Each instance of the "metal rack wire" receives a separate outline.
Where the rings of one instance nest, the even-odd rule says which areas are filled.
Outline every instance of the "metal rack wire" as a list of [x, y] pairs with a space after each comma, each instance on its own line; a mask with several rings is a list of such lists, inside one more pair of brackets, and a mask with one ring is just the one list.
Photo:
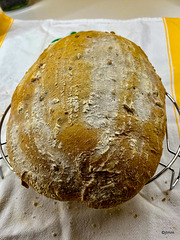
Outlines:
[[[180, 177], [180, 169], [179, 167], [179, 172], [177, 177], [175, 177], [175, 170], [171, 168], [171, 167], [180, 156], [180, 144], [178, 147], [176, 151], [176, 152], [170, 149], [170, 147], [168, 135], [168, 129], [166, 129], [166, 146], [169, 153], [173, 156], [171, 160], [168, 164], [165, 164], [161, 162], [159, 164], [164, 167], [164, 168], [149, 180], [146, 184], [146, 185], [158, 178], [168, 170], [170, 170], [172, 174], [171, 175], [170, 186], [170, 190], [171, 190], [176, 186], [179, 181]], [[2, 148], [6, 146], [6, 142], [2, 142], [1, 137], [2, 133], [3, 123], [6, 117], [8, 112], [10, 109], [11, 105], [9, 105], [5, 111], [1, 119], [0, 124], [0, 151], [1, 157], [0, 155], [0, 160], [3, 159], [6, 163], [10, 170], [13, 171], [13, 169], [8, 159], [8, 154], [7, 156]], [[169, 93], [166, 92], [166, 97], [171, 101], [180, 116], [180, 109], [176, 102]], [[0, 167], [0, 176], [3, 180], [4, 179], [3, 172], [1, 166]]]

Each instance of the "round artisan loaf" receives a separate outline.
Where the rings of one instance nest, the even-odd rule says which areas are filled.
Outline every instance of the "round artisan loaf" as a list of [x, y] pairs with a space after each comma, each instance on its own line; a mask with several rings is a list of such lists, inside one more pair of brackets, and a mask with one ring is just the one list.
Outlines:
[[165, 90], [159, 77], [143, 51], [134, 43], [120, 36], [111, 33], [94, 31], [75, 33], [50, 45], [27, 72], [17, 87], [12, 97], [10, 118], [7, 127], [7, 148], [9, 159], [15, 173], [21, 178], [23, 185], [30, 186], [39, 193], [56, 200], [85, 202], [90, 208], [107, 208], [115, 206], [128, 200], [135, 196], [155, 173], [162, 153], [162, 147], [166, 126], [165, 101]]

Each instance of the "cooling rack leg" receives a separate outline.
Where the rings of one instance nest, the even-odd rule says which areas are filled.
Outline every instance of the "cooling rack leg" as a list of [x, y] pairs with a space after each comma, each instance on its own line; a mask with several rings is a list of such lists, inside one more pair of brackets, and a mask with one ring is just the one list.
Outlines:
[[179, 173], [177, 178], [174, 180], [174, 177], [175, 173], [176, 172], [172, 171], [171, 181], [170, 186], [170, 190], [171, 190], [175, 187], [178, 182], [180, 178], [180, 170], [179, 168]]
[[0, 175], [1, 179], [5, 179], [4, 178], [2, 170], [2, 167], [0, 165]]

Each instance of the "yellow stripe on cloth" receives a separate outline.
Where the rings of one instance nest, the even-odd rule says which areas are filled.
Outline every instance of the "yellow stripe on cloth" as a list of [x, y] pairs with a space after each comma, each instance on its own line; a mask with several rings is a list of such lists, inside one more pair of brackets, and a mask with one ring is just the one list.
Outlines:
[[[171, 92], [172, 96], [176, 101], [179, 107], [180, 105], [180, 18], [163, 18], [164, 25], [166, 34], [167, 46], [169, 61], [170, 70], [171, 76]], [[175, 115], [178, 129], [179, 135], [180, 137], [180, 129], [178, 121], [179, 118], [178, 118], [176, 110], [175, 111]]]
[[7, 34], [11, 27], [13, 23], [14, 19], [11, 18], [4, 14], [4, 13], [0, 8], [0, 47], [1, 47]]

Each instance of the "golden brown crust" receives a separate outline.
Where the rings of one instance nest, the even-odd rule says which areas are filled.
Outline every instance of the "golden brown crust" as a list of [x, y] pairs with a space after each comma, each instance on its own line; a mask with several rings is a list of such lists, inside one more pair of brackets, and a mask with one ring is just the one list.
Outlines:
[[159, 77], [141, 48], [130, 41], [114, 34], [94, 31], [89, 31], [71, 35], [49, 46], [28, 71], [17, 87], [12, 97], [10, 118], [7, 127], [7, 147], [9, 158], [14, 170], [23, 182], [31, 186], [39, 193], [51, 198], [64, 201], [71, 200], [84, 202], [91, 208], [106, 208], [115, 206], [130, 199], [138, 193], [145, 184], [154, 174], [160, 160], [166, 125], [165, 102], [165, 90]]

